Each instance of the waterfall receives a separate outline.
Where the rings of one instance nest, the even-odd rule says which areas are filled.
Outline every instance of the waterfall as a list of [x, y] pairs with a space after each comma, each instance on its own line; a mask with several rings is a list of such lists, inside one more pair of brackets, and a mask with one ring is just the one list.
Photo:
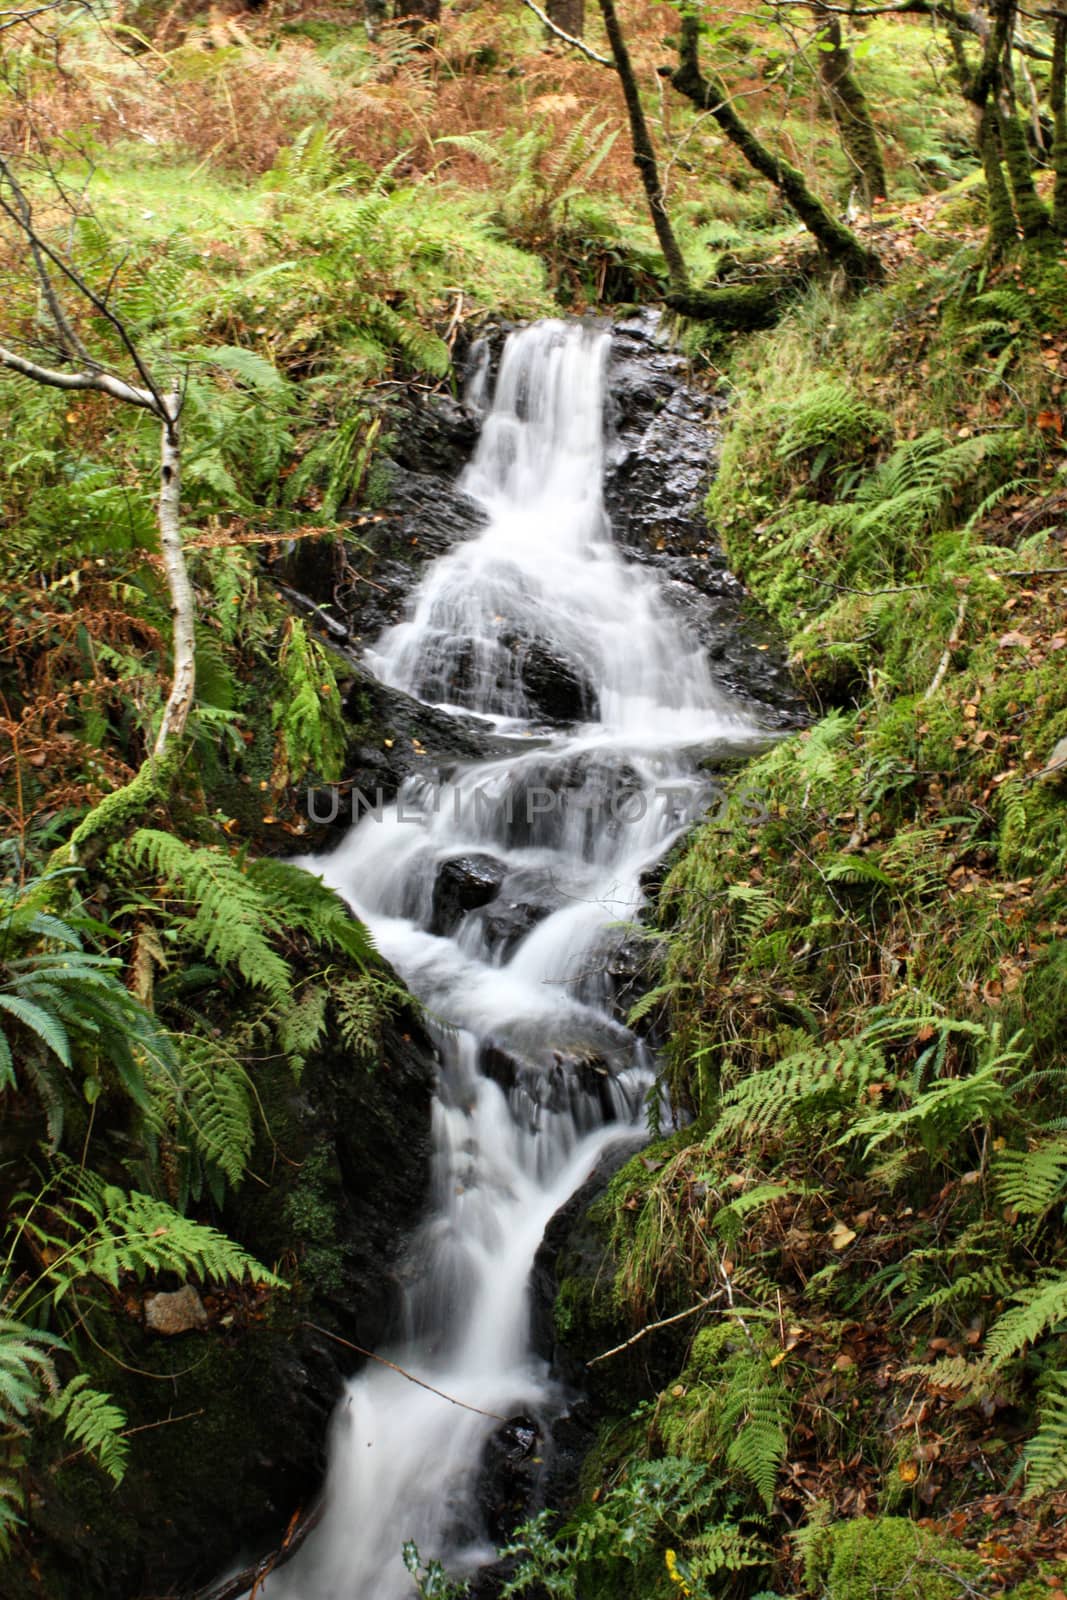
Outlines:
[[[642, 904], [641, 876], [706, 807], [709, 785], [696, 764], [709, 745], [748, 745], [756, 728], [717, 692], [700, 649], [661, 597], [654, 574], [618, 553], [603, 503], [605, 391], [610, 335], [550, 320], [510, 335], [475, 454], [460, 486], [485, 509], [485, 527], [428, 567], [405, 619], [380, 638], [366, 659], [380, 679], [423, 700], [485, 719], [501, 756], [459, 770], [409, 777], [394, 807], [362, 818], [334, 854], [308, 863], [344, 895], [420, 1000], [439, 1036], [443, 1063], [433, 1122], [434, 1171], [428, 1215], [410, 1249], [402, 1330], [386, 1358], [472, 1409], [463, 1409], [375, 1362], [350, 1382], [334, 1419], [323, 1521], [291, 1563], [266, 1580], [266, 1600], [400, 1600], [412, 1593], [400, 1556], [404, 1540], [459, 1572], [492, 1558], [474, 1501], [481, 1455], [497, 1416], [550, 1415], [564, 1403], [546, 1364], [531, 1351], [527, 1281], [546, 1224], [613, 1142], [638, 1139], [653, 1075], [646, 1048], [612, 1015], [608, 957]], [[564, 685], [570, 718], [545, 718], [545, 682]]]

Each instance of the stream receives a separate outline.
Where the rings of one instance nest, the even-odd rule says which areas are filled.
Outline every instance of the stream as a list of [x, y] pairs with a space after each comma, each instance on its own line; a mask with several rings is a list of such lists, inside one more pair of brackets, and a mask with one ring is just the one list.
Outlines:
[[[613, 1144], [641, 1140], [655, 1075], [647, 1046], [617, 1019], [609, 957], [643, 905], [642, 877], [706, 808], [712, 785], [699, 764], [709, 753], [751, 750], [765, 737], [745, 709], [717, 689], [702, 648], [663, 598], [655, 571], [626, 560], [614, 544], [603, 498], [609, 333], [586, 325], [547, 321], [510, 333], [462, 490], [484, 510], [485, 525], [427, 567], [402, 620], [367, 649], [366, 662], [380, 681], [437, 707], [479, 717], [494, 735], [492, 760], [409, 776], [393, 806], [370, 809], [332, 854], [304, 861], [341, 892], [426, 1009], [443, 1057], [433, 1122], [434, 1174], [428, 1213], [408, 1251], [400, 1332], [382, 1356], [463, 1404], [459, 1407], [376, 1362], [350, 1381], [333, 1421], [324, 1518], [297, 1555], [258, 1591], [270, 1600], [406, 1600], [413, 1588], [400, 1557], [405, 1540], [455, 1573], [471, 1572], [494, 1558], [477, 1503], [482, 1454], [500, 1418], [558, 1416], [569, 1398], [531, 1342], [528, 1278], [547, 1223]], [[529, 688], [548, 662], [565, 663], [582, 718], [567, 727], [545, 725]]]

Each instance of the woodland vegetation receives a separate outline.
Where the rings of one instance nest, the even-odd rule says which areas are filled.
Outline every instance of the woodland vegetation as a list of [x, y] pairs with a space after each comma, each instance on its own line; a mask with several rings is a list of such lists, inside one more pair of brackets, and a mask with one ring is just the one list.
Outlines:
[[[572, 1597], [1049, 1597], [1067, 1587], [1067, 603], [1067, 13], [1054, 5], [679, 0], [367, 0], [363, 3], [45, 0], [0, 11], [0, 612], [0, 896], [0, 1589], [58, 1596], [87, 1535], [122, 1527], [148, 1428], [178, 1434], [182, 1406], [151, 1405], [129, 1374], [132, 1332], [152, 1291], [198, 1284], [223, 1390], [257, 1327], [284, 1329], [330, 1277], [328, 1177], [286, 1195], [293, 1245], [264, 1259], [245, 1201], [291, 1182], [272, 1097], [337, 1030], [372, 1079], [383, 1030], [407, 1001], [338, 897], [284, 857], [300, 844], [303, 788], [343, 774], [347, 664], [282, 595], [281, 563], [304, 544], [357, 573], [399, 392], [453, 383], [456, 348], [481, 321], [664, 303], [695, 371], [730, 398], [709, 515], [737, 572], [780, 627], [814, 719], [738, 775], [727, 810], [677, 851], [646, 930], [650, 985], [632, 1020], [663, 1039], [666, 1083], [688, 1120], [621, 1170], [592, 1213], [611, 1271], [563, 1279], [556, 1327], [590, 1366], [603, 1424], [577, 1502], [517, 1531], [506, 1594]], [[448, 1593], [446, 1576], [412, 1560], [420, 1593]], [[105, 1574], [86, 1572], [82, 1594], [113, 1594]]]

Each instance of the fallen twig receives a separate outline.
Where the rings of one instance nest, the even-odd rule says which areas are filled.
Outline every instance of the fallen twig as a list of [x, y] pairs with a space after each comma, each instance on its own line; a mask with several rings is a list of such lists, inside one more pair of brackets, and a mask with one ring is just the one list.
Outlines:
[[254, 1597], [269, 1574], [289, 1561], [321, 1520], [324, 1507], [320, 1500], [306, 1514], [299, 1508], [293, 1515], [279, 1548], [219, 1582], [215, 1582], [208, 1588], [196, 1591], [188, 1600], [244, 1600], [244, 1596]]
[[679, 1322], [695, 1314], [721, 1297], [723, 1290], [717, 1290], [686, 1310], [646, 1326], [623, 1343], [593, 1358], [585, 1364], [591, 1367], [629, 1349], [652, 1332]]
[[394, 1371], [409, 1381], [454, 1405], [488, 1418], [506, 1424], [510, 1419], [497, 1413], [474, 1406], [440, 1390], [380, 1355], [343, 1338], [307, 1320], [305, 1326], [347, 1348]]
[[940, 687], [948, 670], [953, 650], [957, 647], [967, 610], [968, 597], [965, 592], [960, 599], [956, 619], [934, 677], [923, 696], [924, 701], [930, 700]]

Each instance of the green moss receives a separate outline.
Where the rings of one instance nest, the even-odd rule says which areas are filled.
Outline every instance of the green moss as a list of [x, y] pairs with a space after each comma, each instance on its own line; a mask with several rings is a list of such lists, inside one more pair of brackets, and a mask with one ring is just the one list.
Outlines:
[[885, 1517], [833, 1524], [812, 1541], [806, 1574], [809, 1588], [829, 1600], [962, 1600], [973, 1592], [973, 1579], [981, 1574], [981, 1562], [956, 1541], [935, 1535], [905, 1518]]
[[559, 1287], [554, 1305], [554, 1323], [557, 1336], [561, 1342], [569, 1343], [578, 1339], [588, 1323], [592, 1298], [592, 1286], [588, 1280], [574, 1275], [563, 1280]]
[[337, 1237], [337, 1212], [344, 1199], [342, 1178], [334, 1151], [316, 1148], [307, 1156], [284, 1203], [285, 1221], [292, 1234], [294, 1247], [298, 1253], [301, 1279], [308, 1293], [316, 1298], [341, 1293], [345, 1287], [346, 1259], [352, 1253]]

